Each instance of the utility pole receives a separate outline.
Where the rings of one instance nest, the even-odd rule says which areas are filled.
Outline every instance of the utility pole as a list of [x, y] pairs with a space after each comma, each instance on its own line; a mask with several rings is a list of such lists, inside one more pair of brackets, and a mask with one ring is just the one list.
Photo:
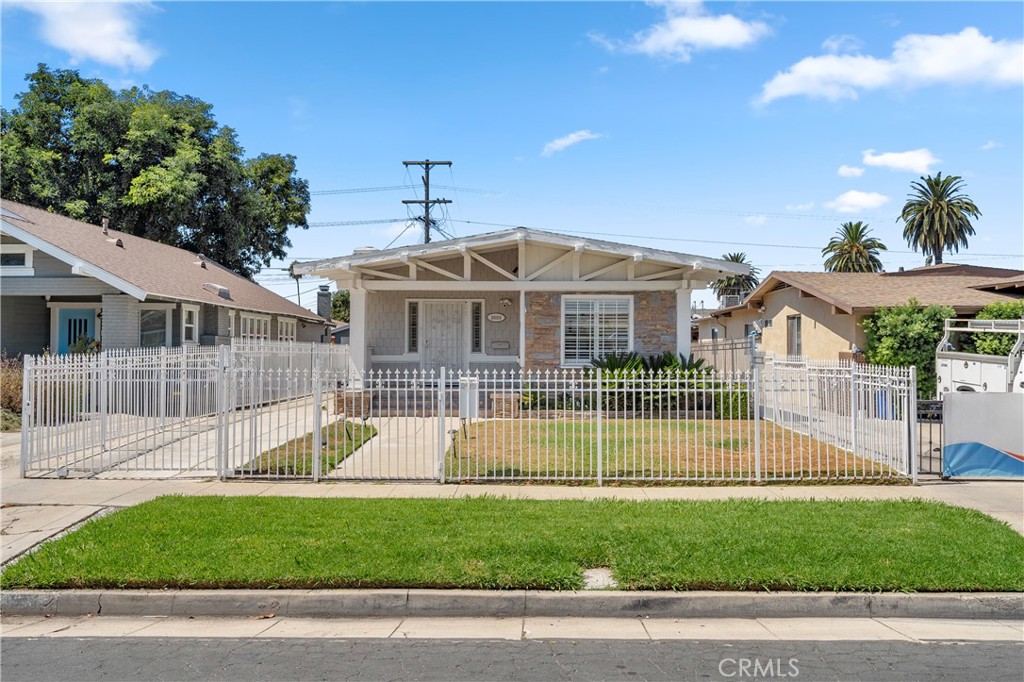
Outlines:
[[430, 212], [433, 204], [448, 204], [453, 202], [446, 199], [430, 199], [430, 188], [429, 181], [430, 171], [433, 166], [443, 165], [451, 166], [453, 162], [447, 161], [435, 161], [425, 160], [423, 161], [404, 161], [403, 165], [407, 167], [414, 165], [424, 167], [424, 174], [421, 179], [424, 185], [424, 200], [403, 200], [402, 204], [422, 204], [424, 208], [424, 215], [416, 219], [423, 222], [424, 228], [424, 243], [431, 242], [430, 231], [432, 223]]

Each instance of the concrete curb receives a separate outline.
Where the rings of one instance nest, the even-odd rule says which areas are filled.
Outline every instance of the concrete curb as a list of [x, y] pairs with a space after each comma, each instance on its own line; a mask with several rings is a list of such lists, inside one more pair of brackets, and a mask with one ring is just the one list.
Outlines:
[[749, 618], [761, 617], [858, 618], [875, 617], [1024, 620], [1024, 593], [850, 593], [646, 592], [604, 591], [584, 592], [378, 589], [374, 590], [128, 590], [7, 591], [0, 595], [0, 614], [9, 615], [54, 616], [101, 615], [124, 616], [202, 616], [241, 617], [273, 613], [279, 616], [318, 618], [363, 617], [509, 617], [525, 616], [568, 617]]

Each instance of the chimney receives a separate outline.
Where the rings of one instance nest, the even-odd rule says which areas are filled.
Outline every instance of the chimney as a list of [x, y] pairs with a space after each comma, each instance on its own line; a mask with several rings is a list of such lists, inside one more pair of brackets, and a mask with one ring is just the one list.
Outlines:
[[320, 285], [317, 295], [317, 315], [327, 320], [331, 320], [332, 316], [331, 312], [332, 308], [332, 295], [329, 289], [329, 285]]
[[905, 270], [903, 266], [900, 266], [898, 270], [898, 272], [904, 272]]

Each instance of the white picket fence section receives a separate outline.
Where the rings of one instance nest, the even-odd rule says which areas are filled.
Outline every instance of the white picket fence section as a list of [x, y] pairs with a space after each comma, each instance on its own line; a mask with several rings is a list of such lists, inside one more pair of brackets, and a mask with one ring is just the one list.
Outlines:
[[766, 481], [916, 478], [916, 380], [913, 370], [764, 358], [748, 371], [718, 372], [620, 373], [596, 370], [450, 372], [398, 371], [353, 372], [345, 346], [239, 345], [220, 349], [26, 359], [22, 465], [24, 475], [191, 476], [301, 480], [400, 480], [490, 482]]

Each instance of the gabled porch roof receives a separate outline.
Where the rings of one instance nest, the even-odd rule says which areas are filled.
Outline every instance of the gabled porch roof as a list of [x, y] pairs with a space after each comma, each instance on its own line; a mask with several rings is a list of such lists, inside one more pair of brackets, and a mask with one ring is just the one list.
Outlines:
[[[475, 263], [489, 274], [497, 273], [498, 279], [522, 283], [603, 281], [668, 282], [692, 281], [704, 283], [726, 276], [748, 273], [747, 265], [689, 254], [555, 233], [521, 227], [426, 244], [380, 250], [361, 249], [348, 256], [331, 258], [298, 264], [295, 271], [300, 274], [315, 274], [335, 279], [342, 286], [347, 282], [383, 280], [388, 281], [411, 281], [417, 279], [419, 273], [429, 274], [430, 279], [466, 282], [478, 280], [472, 275]], [[506, 267], [488, 258], [487, 254], [510, 249], [518, 249], [514, 267]], [[543, 255], [527, 258], [528, 248], [545, 250]], [[602, 261], [580, 265], [585, 256], [598, 256]], [[446, 261], [449, 267], [438, 267], [438, 261]]]

